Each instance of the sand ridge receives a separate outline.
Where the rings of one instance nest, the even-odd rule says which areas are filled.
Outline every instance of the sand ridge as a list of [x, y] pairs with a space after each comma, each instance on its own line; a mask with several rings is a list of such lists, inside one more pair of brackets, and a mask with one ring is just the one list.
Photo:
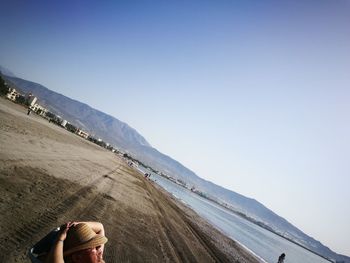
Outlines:
[[33, 114], [27, 116], [25, 108], [0, 97], [0, 262], [30, 262], [26, 254], [29, 247], [35, 243], [49, 231], [64, 222], [71, 220], [83, 221], [88, 220], [96, 220], [104, 224], [109, 241], [106, 246], [105, 255], [106, 262], [259, 262], [255, 258], [235, 242], [221, 234], [190, 209], [175, 200], [161, 189], [145, 178], [114, 154], [67, 131]]

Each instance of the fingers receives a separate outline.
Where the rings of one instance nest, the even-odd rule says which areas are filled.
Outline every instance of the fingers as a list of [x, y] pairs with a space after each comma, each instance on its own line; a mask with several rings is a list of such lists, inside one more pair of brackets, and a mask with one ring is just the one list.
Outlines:
[[64, 235], [65, 237], [69, 229], [72, 225], [72, 222], [68, 222], [64, 224], [60, 227], [60, 232], [61, 236]]
[[72, 221], [71, 224], [71, 226], [75, 226], [79, 224], [80, 223], [82, 222]]
[[68, 222], [67, 224], [67, 228], [71, 228], [69, 227], [74, 226], [76, 225], [75, 222]]
[[78, 224], [79, 223], [74, 221], [70, 221], [66, 223], [61, 226], [61, 230], [62, 228], [63, 230], [68, 228], [69, 230], [69, 228]]

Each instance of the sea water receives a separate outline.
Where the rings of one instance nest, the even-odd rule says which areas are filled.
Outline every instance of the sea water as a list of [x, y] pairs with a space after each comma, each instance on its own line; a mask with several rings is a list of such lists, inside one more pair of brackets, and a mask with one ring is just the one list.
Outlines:
[[201, 197], [198, 195], [162, 177], [152, 173], [151, 179], [182, 202], [186, 204], [227, 236], [237, 241], [249, 250], [264, 262], [276, 262], [280, 254], [285, 253], [286, 255], [285, 263], [301, 263], [316, 263], [329, 262], [329, 261], [293, 243], [271, 232], [266, 230], [239, 216], [211, 201]]

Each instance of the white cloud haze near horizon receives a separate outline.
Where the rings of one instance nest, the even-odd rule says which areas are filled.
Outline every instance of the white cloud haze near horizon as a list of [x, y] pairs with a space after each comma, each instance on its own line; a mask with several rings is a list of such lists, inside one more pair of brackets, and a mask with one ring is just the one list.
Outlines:
[[4, 1], [0, 21], [2, 36], [0, 43], [0, 65], [10, 69], [19, 77], [42, 84], [50, 89], [90, 105], [127, 123], [138, 131], [153, 147], [177, 160], [203, 178], [257, 200], [336, 252], [350, 255], [350, 190], [350, 102], [350, 1], [273, 2], [239, 1], [142, 2], [134, 1], [95, 4], [85, 2], [33, 3]]

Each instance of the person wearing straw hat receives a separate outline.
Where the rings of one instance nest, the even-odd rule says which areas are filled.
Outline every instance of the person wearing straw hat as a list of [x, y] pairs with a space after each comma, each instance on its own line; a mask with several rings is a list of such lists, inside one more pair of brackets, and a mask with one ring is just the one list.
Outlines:
[[108, 240], [105, 236], [103, 224], [96, 222], [69, 222], [62, 227], [53, 246], [45, 262], [48, 263], [104, 263], [103, 256], [104, 245]]

